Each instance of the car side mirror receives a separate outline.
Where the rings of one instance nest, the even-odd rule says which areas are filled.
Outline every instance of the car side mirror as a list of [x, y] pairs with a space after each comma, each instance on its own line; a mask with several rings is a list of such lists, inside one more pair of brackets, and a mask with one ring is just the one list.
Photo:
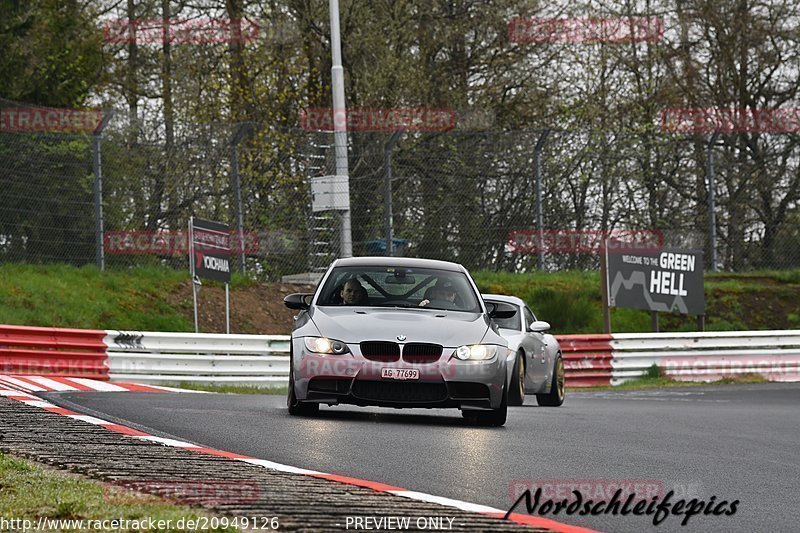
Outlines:
[[543, 333], [549, 330], [551, 327], [549, 323], [545, 321], [541, 321], [537, 320], [532, 323], [529, 327], [529, 331], [534, 332]]
[[290, 309], [299, 310], [305, 310], [309, 309], [310, 305], [310, 298], [314, 295], [311, 293], [294, 293], [286, 296], [283, 301], [285, 306]]
[[489, 318], [506, 319], [511, 318], [516, 315], [517, 311], [515, 307], [509, 304], [500, 302], [498, 303], [487, 303], [487, 309], [489, 312]]

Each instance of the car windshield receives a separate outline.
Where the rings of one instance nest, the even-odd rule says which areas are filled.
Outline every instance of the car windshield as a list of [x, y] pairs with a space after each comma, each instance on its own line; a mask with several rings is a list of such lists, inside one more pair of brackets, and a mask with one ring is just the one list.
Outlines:
[[352, 305], [376, 307], [395, 307], [427, 309], [437, 309], [470, 312], [482, 312], [478, 298], [465, 273], [437, 269], [382, 266], [364, 266], [362, 267], [336, 267], [327, 279], [321, 291], [316, 305], [325, 306], [341, 306]]
[[[520, 315], [519, 311], [516, 306], [511, 306], [517, 310], [516, 314], [509, 318], [493, 318], [492, 320], [496, 323], [499, 328], [512, 330], [519, 331], [521, 330], [520, 323]], [[505, 303], [499, 301], [491, 300], [484, 300], [488, 303], [493, 303], [498, 304]]]

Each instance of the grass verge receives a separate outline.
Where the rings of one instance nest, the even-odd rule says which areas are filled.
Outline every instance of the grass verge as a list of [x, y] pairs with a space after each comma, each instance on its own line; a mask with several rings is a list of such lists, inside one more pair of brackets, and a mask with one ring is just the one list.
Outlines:
[[182, 272], [160, 267], [144, 267], [133, 269], [102, 272], [91, 266], [80, 268], [64, 265], [32, 265], [9, 264], [0, 266], [0, 323], [35, 326], [156, 331], [193, 331], [193, 325], [182, 313], [168, 305], [163, 296], [176, 288], [187, 277]]
[[288, 386], [265, 387], [245, 385], [219, 385], [201, 384], [186, 382], [168, 385], [179, 388], [193, 390], [217, 393], [238, 394], [258, 394], [281, 395], [286, 395], [288, 391]]
[[707, 386], [736, 384], [759, 383], [765, 383], [769, 381], [757, 374], [743, 374], [726, 377], [720, 380], [706, 382], [686, 381], [679, 381], [655, 372], [651, 368], [646, 376], [625, 382], [619, 385], [615, 385], [581, 388], [571, 388], [571, 392], [614, 391], [621, 391], [655, 389]]
[[[186, 531], [188, 521], [212, 517], [198, 510], [168, 502], [151, 495], [128, 491], [78, 476], [53, 470], [0, 452], [0, 526], [4, 519], [8, 528], [0, 527], [0, 530], [24, 530], [20, 521], [15, 528], [11, 520], [30, 520], [35, 528], [42, 519], [61, 520], [60, 524], [49, 523], [43, 526], [45, 531], [59, 531], [116, 530], [120, 528], [94, 528], [85, 522], [119, 519], [137, 521], [145, 527], [127, 529], [149, 531], [147, 521], [151, 519], [155, 522], [162, 520], [165, 526], [170, 522], [170, 527], [158, 527], [159, 531]], [[238, 528], [217, 528], [206, 531], [227, 532], [239, 531]], [[74, 521], [84, 520], [83, 527]], [[65, 521], [73, 521], [70, 525]]]
[[[185, 289], [188, 277], [185, 271], [162, 266], [108, 269], [102, 273], [92, 266], [2, 264], [0, 268], [0, 324], [101, 329], [190, 332], [194, 330], [190, 297], [177, 304], [168, 297]], [[800, 329], [800, 270], [740, 273], [709, 273], [705, 275], [706, 328], [711, 331], [734, 330]], [[600, 281], [598, 272], [568, 271], [546, 273], [536, 272], [521, 274], [483, 271], [472, 273], [482, 292], [515, 295], [525, 300], [539, 317], [551, 323], [553, 332], [560, 334], [598, 333], [603, 330], [600, 295]], [[285, 309], [254, 304], [244, 312], [241, 308], [231, 316], [232, 331], [264, 332], [271, 326], [270, 332], [288, 333], [291, 325], [280, 318]], [[611, 312], [613, 332], [650, 332], [650, 312], [635, 309], [613, 308]], [[696, 331], [696, 317], [669, 313], [660, 313], [661, 331]], [[266, 287], [251, 279], [235, 274], [231, 286], [258, 302]], [[204, 286], [215, 286], [214, 282], [204, 282]], [[261, 329], [252, 327], [258, 322]]]

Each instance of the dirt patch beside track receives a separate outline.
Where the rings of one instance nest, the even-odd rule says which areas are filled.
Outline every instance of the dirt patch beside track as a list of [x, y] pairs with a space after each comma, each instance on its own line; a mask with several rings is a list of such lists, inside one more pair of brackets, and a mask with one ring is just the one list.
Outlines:
[[[314, 292], [314, 286], [271, 283], [255, 285], [230, 289], [231, 333], [262, 334], [287, 334], [292, 330], [294, 313], [283, 305], [283, 299], [286, 295], [297, 292]], [[223, 287], [205, 285], [200, 288], [198, 296], [198, 318], [200, 331], [206, 333], [225, 333], [225, 292]], [[191, 283], [187, 280], [173, 293], [164, 296], [169, 305], [181, 311], [189, 319], [193, 321], [193, 313]]]

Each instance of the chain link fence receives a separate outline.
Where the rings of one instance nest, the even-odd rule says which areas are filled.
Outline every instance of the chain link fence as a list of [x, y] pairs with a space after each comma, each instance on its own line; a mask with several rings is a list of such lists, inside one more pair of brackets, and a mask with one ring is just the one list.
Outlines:
[[[597, 268], [600, 237], [622, 232], [648, 232], [664, 245], [705, 250], [706, 270], [712, 269], [711, 216], [715, 216], [716, 268], [729, 271], [800, 268], [800, 214], [797, 203], [800, 180], [800, 150], [796, 134], [721, 134], [711, 142], [711, 135], [638, 132], [569, 131], [553, 128], [524, 131], [483, 130], [352, 132], [348, 134], [349, 195], [354, 256], [391, 254], [458, 261], [471, 270], [525, 271]], [[186, 229], [190, 216], [226, 222], [234, 229], [234, 255], [242, 260], [238, 268], [265, 281], [322, 271], [340, 252], [342, 212], [324, 209], [313, 179], [336, 174], [333, 134], [259, 124], [197, 124], [176, 126], [170, 136], [156, 130], [149, 139], [118, 114], [103, 128], [99, 118], [80, 127], [54, 127], [47, 117], [48, 110], [0, 100], [0, 258], [1, 262], [99, 264], [112, 268], [154, 264], [187, 268]], [[709, 208], [709, 173], [713, 176], [715, 204]]]

